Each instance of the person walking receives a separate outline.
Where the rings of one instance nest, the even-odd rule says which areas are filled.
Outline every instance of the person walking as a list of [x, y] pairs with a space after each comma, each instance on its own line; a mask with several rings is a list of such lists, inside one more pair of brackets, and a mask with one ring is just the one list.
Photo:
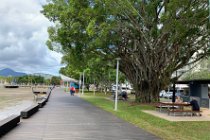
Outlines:
[[75, 91], [75, 87], [73, 85], [70, 89], [70, 92], [71, 96], [74, 96]]

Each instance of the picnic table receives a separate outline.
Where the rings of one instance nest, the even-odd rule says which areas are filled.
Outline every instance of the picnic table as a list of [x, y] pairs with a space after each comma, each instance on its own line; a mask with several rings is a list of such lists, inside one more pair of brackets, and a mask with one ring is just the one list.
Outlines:
[[[168, 114], [169, 115], [173, 114], [174, 116], [178, 113], [182, 115], [188, 115], [188, 114], [192, 116], [193, 116], [194, 113], [198, 114], [197, 113], [201, 114], [199, 113], [202, 111], [193, 111], [192, 108], [191, 104], [188, 102], [159, 102], [159, 104], [155, 107], [161, 112], [166, 111]], [[186, 110], [185, 107], [188, 107]]]

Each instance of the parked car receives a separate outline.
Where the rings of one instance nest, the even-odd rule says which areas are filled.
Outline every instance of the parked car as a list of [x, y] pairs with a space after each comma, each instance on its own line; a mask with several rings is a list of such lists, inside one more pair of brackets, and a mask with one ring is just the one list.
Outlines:
[[[116, 92], [116, 85], [113, 85], [111, 89], [111, 92], [114, 93]], [[120, 85], [118, 85], [118, 93], [122, 92], [121, 91]]]
[[159, 93], [159, 97], [161, 97], [161, 98], [165, 96], [166, 92], [167, 91], [163, 90]]
[[130, 89], [127, 87], [121, 87], [121, 92], [127, 92], [125, 93], [130, 94], [131, 93], [131, 89]]
[[181, 97], [183, 95], [179, 92], [177, 92], [176, 91], [175, 96], [177, 96]]
[[164, 98], [171, 99], [172, 99], [173, 93], [174, 92], [169, 91], [165, 93], [167, 94], [164, 95]]
[[[164, 98], [172, 99], [173, 95], [173, 91], [169, 90], [171, 91], [167, 91], [166, 94], [163, 95]], [[182, 93], [178, 91], [175, 93], [175, 97], [176, 96], [182, 97]]]
[[[128, 94], [130, 94], [132, 90], [133, 89], [129, 89], [131, 88], [124, 86], [120, 86], [119, 84], [118, 89], [118, 93], [125, 92]], [[116, 85], [113, 85], [111, 89], [112, 93], [115, 93], [116, 91]]]

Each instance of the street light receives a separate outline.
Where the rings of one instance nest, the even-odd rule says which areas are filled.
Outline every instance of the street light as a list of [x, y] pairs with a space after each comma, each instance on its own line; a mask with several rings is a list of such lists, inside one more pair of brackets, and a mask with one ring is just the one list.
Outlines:
[[[208, 9], [209, 9], [209, 23], [210, 23], [210, 0], [209, 0], [209, 2], [208, 2]], [[210, 41], [208, 40], [207, 45], [208, 45], [208, 47], [210, 47]], [[210, 25], [209, 26], [207, 26], [207, 31], [210, 28]], [[210, 108], [210, 97], [209, 97], [209, 108]], [[208, 24], [207, 25], [208, 25]]]
[[117, 107], [118, 95], [118, 78], [119, 64], [120, 58], [116, 58], [117, 62], [116, 73], [116, 86], [115, 99], [115, 106], [114, 110], [117, 111]]
[[83, 72], [83, 77], [82, 90], [82, 95], [84, 95], [84, 70]]
[[81, 94], [81, 82], [82, 74], [80, 72], [79, 84], [79, 94]]
[[95, 78], [94, 80], [94, 96], [95, 94], [96, 89], [95, 84]]
[[176, 85], [175, 81], [178, 81], [177, 76], [177, 69], [176, 72], [176, 77], [174, 81], [173, 82], [173, 89], [172, 102], [174, 103], [176, 99]]
[[209, 1], [209, 23], [210, 21], [210, 0]]

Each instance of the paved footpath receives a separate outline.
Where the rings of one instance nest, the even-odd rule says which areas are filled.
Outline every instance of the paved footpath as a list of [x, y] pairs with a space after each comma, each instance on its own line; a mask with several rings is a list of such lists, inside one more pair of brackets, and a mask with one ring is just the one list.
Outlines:
[[52, 92], [51, 96], [48, 101], [44, 108], [39, 109], [39, 111], [28, 119], [21, 119], [21, 123], [16, 127], [0, 139], [3, 140], [159, 140], [159, 138], [120, 119], [107, 112], [100, 109], [75, 96], [71, 96], [68, 94], [63, 92], [63, 90], [59, 88], [55, 88]]

